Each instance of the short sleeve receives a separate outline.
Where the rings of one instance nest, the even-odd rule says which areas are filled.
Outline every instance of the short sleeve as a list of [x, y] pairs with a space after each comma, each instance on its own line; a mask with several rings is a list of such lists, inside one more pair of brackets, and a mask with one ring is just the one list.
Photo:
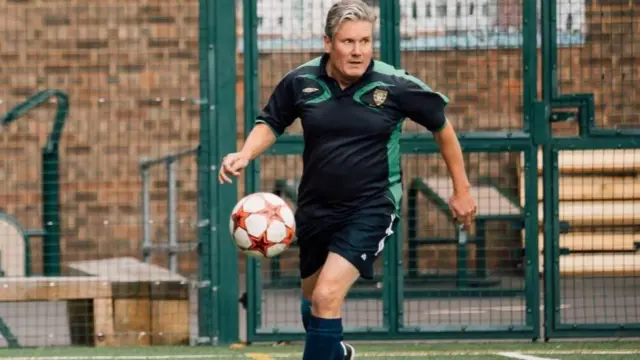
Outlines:
[[434, 91], [418, 79], [407, 74], [403, 79], [401, 89], [396, 97], [396, 101], [400, 107], [400, 110], [409, 118], [432, 132], [437, 132], [443, 129], [446, 123], [445, 108], [450, 100], [447, 97], [440, 93]]
[[295, 103], [292, 80], [287, 74], [278, 84], [272, 93], [267, 103], [257, 117], [255, 123], [264, 123], [269, 126], [276, 136], [282, 135], [288, 126], [290, 126], [297, 117], [297, 112], [295, 107]]

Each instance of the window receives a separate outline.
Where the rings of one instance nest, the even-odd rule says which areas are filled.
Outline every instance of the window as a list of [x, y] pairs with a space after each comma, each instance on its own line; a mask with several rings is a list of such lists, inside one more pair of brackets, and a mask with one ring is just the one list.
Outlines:
[[436, 16], [441, 17], [446, 17], [447, 13], [447, 7], [446, 0], [444, 1], [440, 1], [436, 7]]
[[412, 17], [413, 19], [417, 19], [417, 2], [414, 0], [412, 3], [412, 9], [411, 7]]
[[432, 16], [432, 6], [431, 2], [427, 2], [426, 5], [426, 16], [427, 18], [431, 18]]

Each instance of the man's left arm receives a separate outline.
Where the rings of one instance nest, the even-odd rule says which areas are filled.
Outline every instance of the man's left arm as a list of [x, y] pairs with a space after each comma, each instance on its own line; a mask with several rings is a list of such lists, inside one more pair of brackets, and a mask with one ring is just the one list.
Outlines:
[[454, 216], [468, 227], [476, 210], [476, 205], [470, 193], [470, 183], [467, 176], [461, 147], [453, 127], [444, 114], [449, 101], [447, 97], [439, 93], [433, 91], [426, 85], [415, 78], [408, 78], [395, 98], [398, 105], [408, 118], [423, 126], [433, 134], [449, 173], [454, 187], [454, 194], [449, 203]]
[[445, 117], [445, 122], [441, 130], [434, 133], [434, 138], [439, 148], [453, 182], [454, 192], [459, 193], [468, 192], [471, 186], [466, 173], [462, 150], [454, 129], [450, 123]]

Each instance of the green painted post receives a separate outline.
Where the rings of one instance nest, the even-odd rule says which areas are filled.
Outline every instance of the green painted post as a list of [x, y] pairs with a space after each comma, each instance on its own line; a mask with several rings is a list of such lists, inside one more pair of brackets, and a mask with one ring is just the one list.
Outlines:
[[400, 36], [400, 16], [401, 12], [399, 2], [395, 1], [382, 1], [380, 4], [380, 59], [389, 64], [397, 67], [401, 67]]
[[215, 258], [217, 262], [214, 272], [217, 285], [212, 290], [217, 297], [218, 325], [219, 332], [218, 344], [230, 344], [239, 340], [238, 282], [238, 251], [231, 239], [228, 223], [231, 212], [237, 201], [237, 183], [220, 185], [217, 180], [218, 165], [225, 154], [237, 151], [236, 137], [237, 125], [236, 102], [236, 30], [235, 1], [213, 1], [212, 15], [214, 32], [210, 42], [212, 55], [211, 61], [213, 77], [209, 78], [211, 86], [215, 86], [210, 103], [211, 119], [216, 131], [210, 134], [209, 140], [216, 146], [210, 157], [210, 167], [216, 170], [211, 172], [210, 185], [216, 194], [212, 196], [212, 219], [215, 220], [212, 239], [216, 245]]
[[533, 327], [533, 340], [538, 339], [540, 332], [540, 296], [538, 243], [539, 239], [538, 234], [539, 227], [538, 220], [538, 146], [548, 142], [548, 134], [546, 130], [548, 125], [548, 104], [537, 102], [537, 10], [535, 2], [525, 2], [522, 11], [523, 20], [522, 24], [523, 40], [522, 58], [523, 74], [523, 131], [528, 132], [532, 140], [532, 147], [524, 152], [525, 202], [524, 210], [525, 214], [525, 293], [526, 313], [525, 317], [526, 325]]
[[[384, 271], [383, 286], [383, 323], [391, 335], [396, 334], [403, 324], [403, 297], [402, 293], [404, 277], [403, 274], [402, 247], [398, 244], [403, 238], [397, 235], [401, 232], [400, 225], [398, 225], [394, 234], [390, 237], [389, 242], [392, 245], [387, 247], [382, 258]], [[400, 67], [400, 32], [399, 28], [400, 12], [400, 7], [398, 2], [394, 1], [384, 1], [380, 3], [380, 56], [381, 60], [397, 67]]]
[[43, 227], [45, 234], [43, 240], [43, 267], [45, 276], [59, 276], [61, 273], [60, 222], [60, 187], [59, 158], [59, 143], [63, 130], [64, 124], [68, 115], [69, 107], [69, 103], [67, 95], [59, 91], [53, 91], [46, 95], [51, 96], [56, 96], [58, 104], [58, 108], [55, 117], [52, 131], [49, 135], [47, 142], [42, 150], [42, 172], [43, 220]]
[[0, 125], [5, 126], [16, 120], [52, 97], [57, 98], [57, 109], [52, 130], [41, 153], [42, 169], [41, 179], [42, 199], [42, 221], [43, 253], [42, 258], [44, 276], [60, 276], [60, 200], [59, 177], [59, 153], [58, 149], [59, 143], [69, 111], [68, 95], [62, 91], [54, 89], [40, 91], [22, 103], [16, 106], [0, 118]]
[[236, 150], [235, 136], [236, 128], [235, 91], [227, 91], [235, 88], [236, 76], [235, 61], [235, 16], [228, 16], [235, 13], [234, 2], [200, 0], [200, 50], [201, 94], [203, 105], [201, 109], [201, 144], [199, 158], [199, 188], [200, 212], [199, 231], [201, 251], [200, 327], [202, 341], [216, 345], [234, 343], [239, 339], [238, 288], [238, 278], [229, 274], [237, 274], [237, 251], [230, 238], [228, 227], [229, 215], [237, 200], [235, 183], [220, 185], [217, 180], [218, 165], [222, 156]]
[[559, 295], [559, 284], [557, 283], [558, 267], [555, 259], [558, 259], [557, 250], [555, 247], [555, 237], [557, 233], [556, 226], [558, 195], [556, 189], [558, 176], [557, 171], [558, 150], [551, 145], [545, 145], [543, 153], [543, 163], [544, 201], [543, 205], [544, 217], [544, 283], [545, 287], [544, 296], [545, 334], [545, 341], [549, 338], [556, 328], [558, 318], [556, 312], [560, 310], [557, 308]]
[[525, 299], [526, 309], [525, 320], [526, 326], [532, 327], [532, 340], [537, 340], [540, 333], [540, 286], [539, 282], [538, 229], [538, 174], [537, 169], [538, 165], [537, 148], [533, 147], [529, 150], [524, 152], [525, 164], [525, 219], [525, 260]]
[[6, 339], [7, 344], [9, 348], [21, 348], [22, 346], [19, 342], [16, 336], [14, 335], [9, 327], [1, 317], [0, 318], [0, 335]]
[[198, 155], [198, 228], [199, 250], [199, 277], [200, 283], [198, 296], [199, 342], [206, 343], [211, 343], [214, 336], [214, 309], [213, 295], [210, 285], [212, 278], [212, 267], [214, 260], [212, 251], [210, 194], [212, 190], [208, 183], [212, 173], [209, 163], [212, 144], [209, 140], [212, 133], [209, 106], [210, 93], [209, 68], [209, 58], [211, 54], [209, 50], [211, 21], [210, 20], [210, 0], [199, 0], [199, 53], [200, 75], [200, 96], [201, 100], [200, 111], [200, 147]]
[[60, 276], [60, 216], [59, 214], [60, 206], [59, 198], [60, 194], [59, 187], [59, 153], [57, 148], [48, 151], [44, 150], [42, 153], [42, 185], [42, 219], [44, 231], [43, 242], [43, 271], [45, 276]]
[[[257, 0], [243, 0], [243, 26], [244, 34], [243, 38], [244, 46], [243, 58], [244, 62], [244, 96], [245, 128], [244, 135], [247, 136], [252, 128], [258, 112], [259, 101], [258, 56], [257, 27]], [[247, 303], [246, 315], [247, 335], [247, 340], [252, 341], [261, 322], [261, 292], [259, 266], [259, 261], [250, 257], [246, 257], [246, 281]], [[260, 162], [258, 158], [250, 163], [245, 172], [245, 194], [253, 193], [259, 190], [260, 184]]]
[[544, 100], [550, 102], [557, 97], [557, 45], [556, 14], [556, 0], [542, 1], [541, 8], [541, 24], [542, 46], [542, 94]]
[[398, 2], [388, 1], [382, 1], [380, 4], [380, 16], [379, 20], [380, 24], [380, 31], [379, 35], [380, 43], [380, 60], [381, 60], [395, 66], [400, 66], [400, 40], [399, 21], [400, 11]]
[[[555, 150], [552, 142], [551, 125], [547, 118], [536, 124], [539, 132], [543, 132], [545, 140], [542, 146], [543, 176], [544, 245], [544, 317], [545, 341], [549, 338], [556, 326], [555, 305], [556, 289], [554, 285], [556, 278], [554, 259], [556, 255], [553, 248], [554, 240], [554, 223], [553, 219], [555, 212], [554, 205], [556, 201], [554, 187], [554, 154]], [[555, 54], [556, 41], [555, 16], [555, 0], [542, 1], [541, 10], [542, 60], [542, 99], [544, 104], [551, 104], [557, 94]]]

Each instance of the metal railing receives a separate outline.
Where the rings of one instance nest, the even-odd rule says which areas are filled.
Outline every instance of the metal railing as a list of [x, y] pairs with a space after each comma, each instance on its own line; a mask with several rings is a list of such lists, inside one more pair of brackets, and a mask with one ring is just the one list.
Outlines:
[[34, 109], [48, 102], [57, 104], [57, 108], [53, 122], [53, 126], [45, 144], [41, 150], [41, 184], [42, 206], [42, 229], [27, 230], [26, 234], [27, 260], [27, 274], [30, 275], [29, 238], [33, 236], [39, 236], [43, 237], [42, 254], [42, 260], [43, 272], [45, 276], [56, 276], [61, 274], [61, 253], [60, 236], [61, 232], [60, 207], [60, 161], [59, 144], [68, 115], [70, 106], [68, 94], [60, 89], [48, 89], [37, 92], [25, 101], [15, 106], [8, 112], [0, 116], [0, 130], [21, 118]]
[[[168, 253], [168, 267], [171, 272], [177, 272], [178, 254], [195, 250], [197, 246], [197, 242], [180, 242], [178, 232], [177, 205], [178, 200], [177, 187], [177, 177], [178, 161], [185, 157], [197, 154], [199, 147], [189, 149], [167, 154], [158, 158], [144, 159], [140, 160], [140, 171], [143, 189], [142, 196], [143, 240], [142, 249], [144, 262], [149, 262], [151, 254], [155, 252]], [[153, 244], [151, 237], [151, 225], [153, 221], [151, 217], [150, 192], [151, 184], [151, 168], [161, 165], [165, 165], [167, 176], [167, 208], [168, 230], [168, 238], [165, 244]]]

